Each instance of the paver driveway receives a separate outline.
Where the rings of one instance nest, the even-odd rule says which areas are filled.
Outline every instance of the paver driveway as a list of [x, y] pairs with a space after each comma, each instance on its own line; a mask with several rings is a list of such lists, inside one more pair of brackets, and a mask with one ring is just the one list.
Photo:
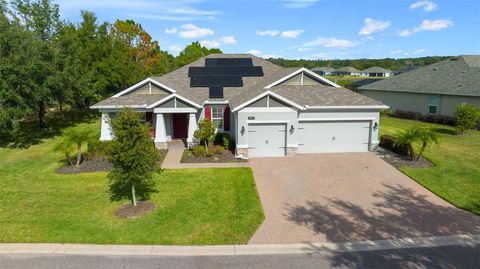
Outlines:
[[382, 160], [373, 153], [343, 153], [339, 154], [308, 154], [285, 158], [252, 158], [250, 161], [265, 214], [265, 220], [248, 243], [255, 244], [280, 243], [319, 242], [329, 241], [334, 242], [427, 236], [480, 233], [480, 217], [456, 208], [427, 190]]

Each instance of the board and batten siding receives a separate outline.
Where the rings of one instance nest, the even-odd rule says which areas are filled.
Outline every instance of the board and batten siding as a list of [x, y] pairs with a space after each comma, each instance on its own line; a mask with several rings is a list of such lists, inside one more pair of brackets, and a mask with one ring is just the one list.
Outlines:
[[445, 95], [428, 94], [418, 93], [395, 92], [364, 90], [359, 90], [359, 93], [388, 105], [391, 111], [399, 110], [417, 112], [423, 114], [428, 114], [428, 110], [431, 96], [439, 96], [439, 104], [437, 112], [438, 115], [454, 116], [455, 110], [458, 105], [465, 103], [472, 104], [480, 106], [480, 97]]

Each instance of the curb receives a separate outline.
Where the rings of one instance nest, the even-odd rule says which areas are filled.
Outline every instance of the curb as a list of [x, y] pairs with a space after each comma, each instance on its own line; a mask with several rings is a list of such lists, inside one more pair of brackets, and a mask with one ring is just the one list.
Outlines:
[[141, 245], [104, 245], [82, 244], [42, 244], [10, 243], [0, 244], [0, 255], [5, 254], [40, 254], [63, 255], [116, 255], [139, 256], [220, 256], [253, 255], [296, 254], [308, 254], [338, 252], [349, 252], [417, 248], [451, 246], [455, 245], [470, 246], [480, 244], [480, 234], [473, 234], [469, 235], [463, 235], [394, 239], [371, 241], [360, 241], [336, 243], [316, 243], [282, 244], [240, 245], [185, 246]]

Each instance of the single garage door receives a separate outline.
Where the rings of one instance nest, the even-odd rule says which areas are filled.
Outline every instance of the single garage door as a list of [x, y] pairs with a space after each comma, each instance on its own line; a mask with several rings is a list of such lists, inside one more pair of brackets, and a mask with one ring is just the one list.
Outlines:
[[365, 152], [369, 150], [370, 132], [370, 121], [306, 121], [298, 123], [299, 147], [298, 149], [299, 153], [321, 153], [344, 152]]
[[286, 124], [265, 124], [249, 124], [248, 138], [249, 148], [249, 157], [260, 157], [281, 156], [285, 156], [286, 144]]

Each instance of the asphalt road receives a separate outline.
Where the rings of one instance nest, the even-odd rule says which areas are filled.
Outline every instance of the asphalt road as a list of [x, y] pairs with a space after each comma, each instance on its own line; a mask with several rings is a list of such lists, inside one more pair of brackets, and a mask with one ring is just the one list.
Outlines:
[[185, 257], [159, 256], [95, 256], [73, 255], [48, 255], [18, 254], [0, 255], [0, 268], [5, 269], [27, 268], [52, 269], [60, 268], [64, 269], [75, 268], [173, 268], [206, 268], [210, 269], [221, 268], [259, 268], [263, 269], [276, 268], [387, 268], [391, 269], [400, 268], [468, 268], [476, 269], [480, 268], [480, 245], [473, 246], [454, 246], [427, 248], [419, 248], [373, 251], [312, 254], [284, 255], [221, 256], [189, 256]]

